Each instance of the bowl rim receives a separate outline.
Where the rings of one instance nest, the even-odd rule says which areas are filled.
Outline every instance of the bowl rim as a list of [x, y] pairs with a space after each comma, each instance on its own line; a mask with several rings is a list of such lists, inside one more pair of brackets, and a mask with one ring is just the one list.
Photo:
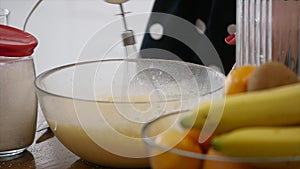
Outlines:
[[[300, 162], [300, 156], [296, 156], [276, 157], [242, 157], [226, 156], [212, 155], [208, 155], [203, 153], [199, 153], [183, 150], [177, 148], [169, 147], [157, 144], [147, 135], [147, 129], [153, 125], [156, 122], [164, 118], [175, 115], [178, 115], [192, 111], [190, 110], [185, 110], [183, 111], [179, 111], [166, 114], [159, 117], [147, 123], [142, 127], [142, 131], [141, 135], [143, 140], [146, 145], [147, 149], [154, 147], [155, 148], [162, 152], [158, 154], [156, 155], [158, 155], [165, 152], [170, 152], [179, 155], [191, 158], [202, 160], [222, 161], [225, 162], [233, 162], [254, 163], [258, 163], [256, 164], [262, 163], [283, 162]], [[151, 158], [151, 156], [148, 157]]]
[[[37, 90], [52, 96], [64, 98], [73, 100], [89, 102], [105, 103], [124, 104], [129, 104], [127, 103], [136, 104], [146, 104], [150, 102], [148, 101], [116, 101], [114, 100], [112, 101], [96, 99], [84, 99], [76, 97], [74, 97], [66, 95], [61, 95], [57, 93], [48, 91], [42, 88], [40, 84], [39, 83], [42, 79], [54, 73], [64, 69], [76, 66], [85, 65], [94, 63], [107, 62], [113, 62], [128, 61], [135, 62], [146, 61], [151, 62], [149, 61], [162, 62], [167, 62], [172, 63], [183, 64], [200, 67], [212, 72], [216, 73], [219, 77], [224, 78], [224, 83], [213, 90], [199, 95], [200, 96], [204, 96], [222, 90], [225, 86], [225, 75], [222, 73], [217, 71], [212, 68], [202, 65], [186, 62], [174, 60], [161, 59], [149, 58], [137, 58], [133, 59], [127, 58], [129, 59], [102, 59], [89, 61], [85, 61], [74, 63], [59, 66], [45, 71], [41, 73], [35, 78], [34, 85], [36, 89]], [[155, 101], [151, 101], [152, 103], [169, 102], [174, 102], [179, 100], [184, 101], [185, 99], [175, 98], [177, 99], [171, 99]]]

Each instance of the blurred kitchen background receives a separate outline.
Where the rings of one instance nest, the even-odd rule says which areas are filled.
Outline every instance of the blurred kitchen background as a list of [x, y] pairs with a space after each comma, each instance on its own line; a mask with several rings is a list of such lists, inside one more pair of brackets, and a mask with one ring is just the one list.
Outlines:
[[[122, 23], [121, 16], [115, 14], [120, 14], [120, 9], [118, 5], [109, 4], [102, 0], [43, 0], [31, 17], [25, 30], [33, 35], [38, 39], [39, 43], [33, 55], [35, 63], [36, 71], [37, 75], [45, 71], [58, 66], [76, 62], [83, 60], [91, 60], [107, 58], [120, 58], [124, 57], [124, 51], [121, 39], [121, 34], [124, 29]], [[143, 35], [141, 33], [146, 26], [147, 22], [154, 0], [130, 0], [124, 4], [124, 10], [132, 13], [127, 14], [128, 27], [139, 34], [136, 38], [138, 49], [141, 43]], [[38, 0], [0, 0], [0, 8], [6, 8], [10, 10], [9, 26], [22, 29], [26, 18], [30, 11]]]

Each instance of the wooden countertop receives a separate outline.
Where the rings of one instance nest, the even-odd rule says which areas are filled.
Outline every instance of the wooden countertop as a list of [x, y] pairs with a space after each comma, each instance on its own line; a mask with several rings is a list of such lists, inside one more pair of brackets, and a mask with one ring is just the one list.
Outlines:
[[[57, 169], [91, 169], [95, 168], [100, 169], [106, 169], [106, 168], [88, 163], [82, 160], [67, 149], [60, 143], [56, 137], [54, 137], [40, 143], [34, 143], [23, 153], [19, 155], [14, 156], [2, 159], [0, 157], [0, 169]], [[38, 133], [36, 134], [39, 135], [44, 133]]]
[[[0, 169], [113, 169], [109, 168], [100, 166], [92, 164], [80, 159], [80, 158], [71, 152], [60, 143], [56, 137], [53, 137], [39, 143], [34, 142], [25, 152], [19, 155], [14, 156], [6, 158], [0, 158]], [[38, 132], [36, 134], [35, 140], [39, 139], [43, 135], [48, 131], [44, 131]], [[39, 111], [39, 116], [38, 123], [39, 125], [43, 121], [43, 117]]]

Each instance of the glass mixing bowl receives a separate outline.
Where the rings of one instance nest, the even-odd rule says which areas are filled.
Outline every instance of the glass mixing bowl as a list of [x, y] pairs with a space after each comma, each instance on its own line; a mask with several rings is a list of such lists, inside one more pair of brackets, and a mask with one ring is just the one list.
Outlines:
[[141, 134], [142, 127], [147, 123], [161, 116], [174, 112], [188, 110], [196, 106], [202, 101], [222, 97], [224, 92], [224, 85], [225, 75], [207, 67], [194, 64], [176, 61], [153, 59], [114, 59], [112, 60], [103, 60], [79, 63], [58, 67], [40, 74], [36, 79], [35, 83], [38, 97], [42, 111], [51, 129], [59, 140], [63, 144], [71, 151], [83, 159], [93, 163], [105, 166], [126, 168], [149, 167], [148, 155]]
[[[183, 112], [177, 112], [168, 114], [160, 117], [143, 126], [142, 133], [149, 157], [150, 164], [152, 169], [180, 169], [184, 168], [193, 169], [295, 169], [300, 167], [300, 156], [286, 157], [231, 157], [222, 155], [208, 146], [212, 137], [208, 137], [206, 142], [203, 142], [201, 148], [203, 150], [198, 151], [196, 145], [199, 146], [198, 142], [195, 144], [195, 139], [199, 139], [199, 135], [195, 131], [195, 129], [191, 129], [183, 128], [180, 123], [182, 118], [187, 116], [193, 111], [187, 111]], [[193, 140], [193, 142], [188, 142], [187, 138]], [[179, 132], [180, 134], [175, 134]]]

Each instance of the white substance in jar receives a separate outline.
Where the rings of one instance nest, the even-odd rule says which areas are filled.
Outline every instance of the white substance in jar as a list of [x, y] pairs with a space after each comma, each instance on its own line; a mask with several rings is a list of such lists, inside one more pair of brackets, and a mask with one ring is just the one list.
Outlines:
[[34, 139], [36, 125], [37, 113], [37, 99], [35, 94], [34, 83], [35, 76], [34, 65], [33, 60], [31, 56], [18, 58], [14, 57], [4, 57], [0, 56], [0, 156], [6, 154], [13, 153], [15, 151], [23, 151], [27, 147], [31, 145]]

